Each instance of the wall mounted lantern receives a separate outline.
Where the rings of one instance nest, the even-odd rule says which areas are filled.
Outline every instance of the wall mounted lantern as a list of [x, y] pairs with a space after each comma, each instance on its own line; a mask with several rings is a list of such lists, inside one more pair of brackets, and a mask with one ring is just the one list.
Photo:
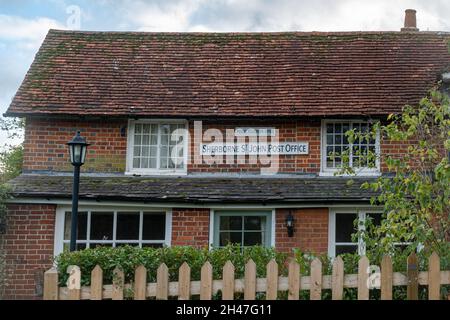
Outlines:
[[286, 217], [285, 221], [288, 235], [288, 237], [292, 237], [294, 233], [294, 224], [295, 220], [293, 216], [291, 211], [289, 211], [287, 216]]
[[70, 247], [70, 251], [75, 251], [76, 247], [78, 211], [78, 202], [80, 170], [80, 167], [84, 164], [85, 160], [88, 143], [86, 143], [86, 139], [80, 136], [80, 131], [78, 131], [72, 140], [66, 144], [69, 146], [70, 161], [74, 167], [73, 183], [72, 198], [71, 226]]

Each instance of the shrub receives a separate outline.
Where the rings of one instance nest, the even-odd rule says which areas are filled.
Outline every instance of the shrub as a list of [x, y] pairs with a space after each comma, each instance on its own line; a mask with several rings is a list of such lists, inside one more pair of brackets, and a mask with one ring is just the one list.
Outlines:
[[200, 280], [200, 274], [201, 268], [206, 261], [210, 262], [213, 267], [213, 279], [222, 279], [222, 268], [229, 259], [235, 267], [235, 277], [244, 277], [245, 263], [251, 258], [256, 263], [257, 277], [265, 277], [267, 264], [271, 259], [275, 259], [279, 265], [279, 271], [282, 275], [287, 273], [284, 263], [287, 258], [286, 254], [278, 252], [274, 249], [257, 246], [242, 249], [236, 245], [230, 245], [226, 247], [208, 250], [208, 248], [200, 249], [184, 246], [157, 248], [140, 248], [129, 246], [124, 246], [115, 248], [101, 247], [72, 252], [65, 252], [56, 257], [55, 261], [57, 266], [61, 286], [65, 286], [68, 276], [66, 272], [69, 265], [77, 265], [81, 269], [81, 285], [90, 285], [90, 273], [97, 264], [102, 268], [105, 284], [112, 283], [113, 271], [117, 266], [124, 271], [126, 282], [131, 282], [134, 278], [134, 271], [137, 266], [144, 265], [147, 270], [147, 282], [156, 282], [156, 271], [160, 264], [165, 263], [169, 270], [169, 281], [176, 281], [178, 277], [178, 269], [186, 261], [191, 268], [191, 280]]

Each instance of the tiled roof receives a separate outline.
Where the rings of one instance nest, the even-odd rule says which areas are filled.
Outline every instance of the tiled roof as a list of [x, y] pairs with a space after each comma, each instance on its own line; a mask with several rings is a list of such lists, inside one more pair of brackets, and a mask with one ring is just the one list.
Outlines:
[[194, 117], [275, 117], [342, 115], [382, 115], [399, 111], [403, 105], [417, 103], [436, 82], [439, 74], [450, 65], [448, 47], [449, 33], [429, 32], [387, 32], [307, 33], [299, 32], [277, 33], [145, 33], [123, 32], [83, 32], [50, 30], [21, 86], [13, 100], [6, 114], [12, 116], [35, 114]]
[[[80, 199], [102, 200], [191, 203], [198, 204], [231, 203], [312, 203], [321, 204], [333, 202], [368, 202], [374, 194], [372, 191], [361, 189], [361, 183], [367, 179], [359, 178], [344, 178], [332, 177], [328, 178], [314, 177], [269, 178], [255, 177], [236, 178], [210, 177], [102, 177], [82, 176], [80, 181]], [[71, 198], [72, 176], [53, 176], [45, 174], [24, 174], [10, 181], [14, 196], [30, 198]]]

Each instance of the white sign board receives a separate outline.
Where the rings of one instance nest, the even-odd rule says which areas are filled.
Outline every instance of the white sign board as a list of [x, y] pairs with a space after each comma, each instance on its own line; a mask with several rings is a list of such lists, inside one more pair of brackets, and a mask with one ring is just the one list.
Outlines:
[[294, 142], [272, 143], [259, 143], [255, 142], [253, 143], [247, 143], [225, 144], [216, 143], [200, 144], [200, 154], [203, 155], [268, 155], [272, 154], [285, 155], [305, 155], [309, 153], [309, 146], [308, 142]]

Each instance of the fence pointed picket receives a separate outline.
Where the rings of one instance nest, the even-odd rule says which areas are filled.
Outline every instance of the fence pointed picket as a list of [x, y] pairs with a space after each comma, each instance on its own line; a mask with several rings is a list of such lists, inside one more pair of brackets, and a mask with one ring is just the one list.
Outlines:
[[322, 280], [322, 265], [321, 261], [317, 258], [315, 258], [311, 263], [311, 269], [310, 282], [311, 280], [310, 289], [310, 300], [321, 300]]
[[113, 271], [113, 275], [112, 296], [112, 300], [123, 300], [124, 296], [124, 273], [120, 268], [116, 267]]
[[278, 266], [277, 262], [273, 259], [267, 264], [266, 268], [267, 272], [266, 278], [267, 278], [266, 299], [269, 300], [276, 300], [277, 298], [278, 286]]
[[93, 270], [92, 269], [91, 276], [91, 282], [90, 299], [93, 300], [102, 300], [103, 296], [103, 272], [102, 268], [98, 265], [97, 264]]
[[201, 271], [200, 293], [200, 300], [211, 300], [212, 296], [212, 285], [213, 279], [212, 266], [208, 261], [202, 266]]
[[135, 272], [134, 291], [134, 300], [145, 300], [146, 298], [147, 277], [147, 269], [142, 265], [141, 265], [136, 268]]
[[158, 267], [157, 271], [157, 275], [156, 294], [156, 299], [161, 300], [167, 300], [168, 298], [168, 283], [169, 279], [168, 274], [168, 269], [167, 264], [163, 263]]
[[391, 257], [386, 255], [387, 256], [383, 256], [381, 264], [381, 300], [392, 300], [393, 275], [393, 270], [392, 261]]
[[344, 274], [344, 264], [342, 259], [339, 255], [338, 257], [334, 259], [333, 263], [332, 272], [332, 300], [342, 300], [343, 296]]
[[428, 299], [431, 300], [440, 300], [440, 282], [441, 284], [440, 275], [440, 258], [435, 251], [429, 258], [428, 282]]
[[408, 256], [407, 261], [407, 299], [410, 300], [418, 300], [418, 264], [417, 255], [413, 252]]
[[225, 300], [233, 300], [234, 298], [235, 282], [234, 276], [235, 272], [235, 268], [231, 261], [227, 261], [223, 268], [223, 282], [222, 299]]
[[366, 256], [362, 256], [359, 261], [358, 264], [358, 289], [357, 287], [358, 295], [358, 300], [369, 300], [369, 275], [368, 270], [370, 266], [369, 260]]
[[251, 259], [246, 263], [245, 267], [244, 284], [244, 299], [247, 300], [255, 300], [256, 294], [256, 266], [255, 262]]
[[59, 296], [58, 270], [54, 267], [51, 268], [51, 269], [47, 270], [44, 274], [44, 286], [43, 299], [46, 300], [58, 300]]
[[68, 293], [68, 300], [80, 300], [81, 296], [81, 272], [79, 267], [75, 265], [72, 265], [67, 267], [67, 273], [69, 273], [69, 277], [67, 281]]
[[179, 269], [179, 288], [178, 286], [179, 291], [178, 298], [180, 300], [189, 300], [190, 298], [190, 279], [191, 269], [189, 265], [185, 262], [184, 262]]
[[288, 269], [288, 300], [299, 300], [300, 282], [300, 265], [293, 259], [289, 262]]

